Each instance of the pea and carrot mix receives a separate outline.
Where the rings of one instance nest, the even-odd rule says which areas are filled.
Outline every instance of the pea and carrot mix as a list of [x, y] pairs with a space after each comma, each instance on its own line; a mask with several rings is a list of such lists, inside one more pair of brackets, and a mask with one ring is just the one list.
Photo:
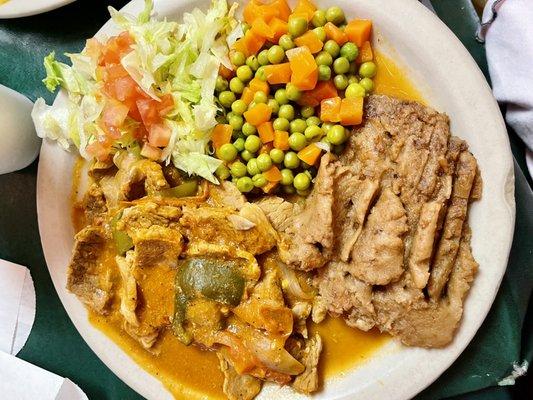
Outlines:
[[308, 0], [300, 0], [292, 12], [285, 0], [275, 0], [268, 3], [252, 0], [243, 9], [242, 36], [231, 46], [229, 56], [234, 70], [221, 67], [216, 84], [216, 92], [222, 111], [212, 135], [212, 142], [216, 157], [225, 162], [215, 172], [219, 179], [232, 179], [242, 193], [262, 189], [266, 194], [279, 191], [304, 195], [309, 192], [321, 155], [328, 151], [340, 153], [352, 127], [362, 122], [364, 96], [373, 90], [373, 81], [376, 71], [370, 39], [372, 27], [371, 21], [362, 19], [347, 20], [341, 7], [333, 6], [325, 10], [319, 9]]

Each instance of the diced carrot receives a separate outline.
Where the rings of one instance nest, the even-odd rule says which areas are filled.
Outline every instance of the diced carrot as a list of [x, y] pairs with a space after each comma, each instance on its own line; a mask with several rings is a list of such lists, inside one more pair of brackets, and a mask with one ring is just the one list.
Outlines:
[[160, 148], [154, 147], [147, 143], [144, 143], [140, 154], [144, 157], [154, 160], [158, 160], [162, 157], [162, 152]]
[[313, 56], [308, 48], [304, 46], [301, 46], [287, 51], [286, 54], [289, 60], [292, 73], [291, 78], [291, 83], [292, 83], [301, 90], [311, 90], [316, 86], [318, 79], [318, 69]]
[[281, 64], [266, 65], [264, 68], [265, 74], [267, 78], [268, 83], [273, 84], [278, 84], [287, 83], [291, 81], [291, 77], [292, 73], [289, 63], [283, 63]]
[[262, 18], [256, 18], [252, 24], [251, 29], [255, 34], [263, 38], [267, 39], [272, 40], [274, 36], [274, 33], [270, 25], [266, 23], [266, 21]]
[[323, 43], [315, 32], [310, 30], [304, 34], [296, 38], [293, 42], [298, 46], [306, 46], [311, 52], [313, 54], [317, 53], [323, 49]]
[[325, 99], [321, 101], [320, 120], [327, 122], [340, 122], [341, 97], [335, 97], [333, 98]]
[[327, 81], [322, 81], [318, 82], [316, 86], [313, 90], [307, 91], [303, 93], [301, 99], [297, 102], [301, 105], [315, 107], [319, 105], [321, 101], [328, 98], [337, 97], [338, 95], [337, 89], [331, 80]]
[[345, 32], [344, 32], [339, 28], [332, 23], [328, 21], [324, 26], [327, 38], [333, 40], [340, 45], [342, 45], [348, 41], [348, 37]]
[[241, 96], [241, 100], [242, 100], [248, 105], [253, 101], [255, 92], [250, 89], [249, 87], [245, 87]]
[[274, 134], [274, 140], [273, 142], [274, 148], [282, 150], [288, 150], [290, 148], [289, 143], [289, 133], [285, 131], [275, 131]]
[[268, 121], [261, 124], [257, 127], [258, 132], [262, 143], [268, 143], [273, 141], [274, 139], [274, 131], [273, 126], [271, 121]]
[[362, 122], [363, 116], [363, 109], [364, 97], [356, 97], [354, 98], [346, 98], [342, 99], [340, 110], [340, 122], [344, 125], [358, 125]]
[[291, 10], [286, 0], [274, 0], [271, 4], [272, 7], [275, 7], [278, 13], [278, 18], [286, 22], [287, 22], [289, 17], [291, 13]]
[[269, 95], [270, 89], [268, 83], [261, 80], [261, 79], [257, 78], [253, 78], [249, 83], [249, 87], [254, 93], [260, 91], [264, 92], [267, 95]]
[[316, 6], [313, 4], [308, 0], [299, 0], [296, 6], [293, 11], [293, 14], [304, 14], [309, 22], [312, 19], [313, 15], [316, 10]]
[[270, 143], [267, 143], [263, 144], [259, 150], [259, 154], [269, 154], [272, 149], [273, 149], [273, 145], [271, 141]]
[[272, 110], [269, 105], [262, 103], [258, 103], [253, 108], [248, 110], [249, 111], [244, 112], [244, 116], [247, 122], [248, 122], [254, 126], [258, 126], [263, 123], [270, 120]]
[[280, 170], [274, 165], [268, 170], [264, 172], [263, 171], [263, 176], [270, 182], [277, 182], [281, 181], [282, 177]]
[[234, 71], [231, 70], [226, 67], [222, 64], [220, 64], [219, 69], [219, 75], [228, 80], [232, 78], [234, 75]]
[[350, 21], [346, 27], [345, 32], [349, 40], [354, 43], [359, 47], [363, 46], [363, 43], [370, 40], [371, 33], [372, 29], [372, 21], [363, 19], [355, 19]]
[[279, 181], [277, 182], [269, 182], [264, 186], [262, 188], [263, 192], [269, 194], [267, 193], [271, 193], [279, 184]]
[[230, 124], [219, 124], [215, 126], [212, 132], [211, 138], [214, 148], [216, 149], [220, 148], [223, 144], [230, 143], [232, 135], [233, 129]]
[[255, 94], [249, 87], [245, 87], [242, 94], [240, 99], [242, 100], [248, 105], [252, 102], [254, 98], [254, 94]]
[[270, 40], [274, 43], [278, 43], [279, 40], [282, 35], [287, 33], [288, 31], [288, 27], [287, 22], [283, 21], [285, 20], [275, 17], [270, 21], [270, 27], [273, 33], [273, 38]]
[[315, 143], [311, 143], [303, 149], [298, 152], [298, 158], [304, 162], [310, 165], [315, 165], [318, 160], [320, 157], [322, 151]]
[[250, 0], [244, 8], [243, 12], [243, 16], [246, 23], [247, 23], [251, 26], [256, 18], [262, 18], [268, 22], [272, 18], [278, 14], [277, 10], [273, 8], [266, 7], [260, 2], [256, 0]]
[[246, 33], [243, 37], [239, 39], [234, 43], [232, 48], [243, 53], [247, 57], [251, 55], [256, 54], [266, 41], [266, 38], [259, 35], [250, 29]]
[[360, 64], [361, 63], [374, 60], [373, 59], [373, 51], [371, 45], [369, 41], [365, 41], [359, 50], [359, 52], [358, 56], [356, 60], [356, 63]]

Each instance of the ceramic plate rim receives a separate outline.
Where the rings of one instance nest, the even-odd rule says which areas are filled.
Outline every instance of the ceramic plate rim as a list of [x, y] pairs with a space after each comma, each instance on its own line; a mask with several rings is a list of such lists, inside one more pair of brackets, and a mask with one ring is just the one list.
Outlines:
[[7, 19], [23, 17], [35, 15], [50, 11], [56, 9], [73, 2], [77, 0], [9, 0], [8, 2], [0, 5], [0, 19]]

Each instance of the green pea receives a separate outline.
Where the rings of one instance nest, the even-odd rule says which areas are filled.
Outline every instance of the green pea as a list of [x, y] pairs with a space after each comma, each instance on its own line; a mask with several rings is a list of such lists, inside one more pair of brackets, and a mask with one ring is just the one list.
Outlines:
[[236, 185], [239, 191], [246, 193], [250, 192], [254, 187], [253, 180], [249, 177], [244, 176], [244, 177], [239, 178], [236, 183]]
[[319, 117], [317, 116], [311, 116], [306, 119], [306, 122], [308, 126], [319, 126], [321, 123], [321, 121]]
[[268, 50], [264, 49], [266, 50], [262, 50], [257, 56], [258, 61], [261, 66], [267, 65], [269, 64], [268, 55]]
[[265, 66], [260, 66], [255, 73], [255, 77], [263, 81], [267, 81], [267, 77], [265, 69]]
[[279, 111], [279, 105], [277, 101], [275, 99], [271, 98], [270, 98], [267, 103], [267, 104], [270, 108], [273, 115], [274, 113], [276, 116]]
[[311, 23], [316, 27], [321, 27], [325, 25], [327, 21], [326, 16], [326, 11], [320, 9], [315, 11], [311, 20]]
[[226, 143], [221, 146], [218, 151], [219, 158], [225, 161], [229, 162], [234, 160], [237, 156], [238, 152], [234, 145], [230, 143]]
[[371, 78], [375, 76], [377, 71], [377, 68], [375, 63], [371, 61], [367, 61], [369, 62], [362, 63], [359, 68], [359, 75], [364, 78]]
[[240, 94], [243, 92], [244, 88], [245, 87], [243, 82], [237, 77], [235, 77], [231, 79], [229, 85], [230, 90], [235, 93]]
[[348, 72], [350, 67], [350, 64], [347, 58], [343, 57], [340, 57], [335, 60], [333, 64], [333, 68], [336, 74], [344, 74]]
[[257, 163], [258, 167], [262, 173], [263, 172], [269, 170], [272, 166], [272, 160], [269, 154], [263, 153], [264, 154], [260, 154], [257, 158]]
[[289, 137], [289, 144], [290, 148], [296, 151], [300, 151], [301, 150], [306, 146], [307, 142], [306, 138], [304, 134], [300, 132], [294, 132], [296, 133], [292, 133]]
[[290, 122], [290, 132], [293, 133], [298, 132], [303, 133], [307, 127], [307, 126], [306, 122], [302, 119], [297, 118], [299, 119], [294, 119], [294, 120]]
[[323, 65], [330, 66], [333, 64], [333, 58], [331, 54], [326, 51], [321, 51], [315, 58], [315, 62], [319, 65]]
[[230, 120], [232, 116], [237, 115], [231, 111], [227, 113], [226, 116], [227, 121], [229, 121], [229, 118]]
[[334, 58], [338, 56], [340, 52], [340, 48], [338, 44], [333, 40], [328, 40], [324, 45], [324, 50], [328, 53]]
[[344, 12], [340, 7], [336, 6], [331, 6], [333, 7], [328, 8], [325, 14], [327, 22], [331, 22], [336, 25], [340, 25], [345, 21], [345, 17]]
[[279, 40], [279, 44], [285, 51], [291, 49], [295, 47], [295, 45], [292, 39], [289, 35], [285, 34], [281, 36]]
[[283, 169], [280, 171], [282, 176], [281, 183], [283, 185], [290, 185], [293, 183], [294, 177], [293, 172], [289, 169]]
[[296, 193], [296, 191], [292, 185], [288, 185], [286, 186], [282, 186], [283, 192], [290, 195]]
[[284, 163], [285, 167], [290, 169], [294, 169], [299, 167], [300, 163], [300, 160], [295, 152], [290, 151], [285, 154]]
[[247, 162], [253, 158], [254, 158], [254, 154], [245, 149], [245, 150], [241, 152], [241, 158], [245, 161]]
[[336, 75], [334, 78], [334, 83], [335, 87], [339, 90], [345, 90], [348, 85], [349, 84], [348, 79], [345, 75], [341, 74], [340, 75]]
[[261, 146], [261, 142], [259, 137], [255, 135], [251, 135], [246, 138], [245, 145], [245, 150], [247, 150], [252, 153], [254, 153], [258, 151]]
[[366, 92], [363, 86], [358, 83], [351, 83], [346, 89], [345, 93], [345, 97], [348, 98], [364, 97], [366, 93]]
[[239, 131], [241, 130], [244, 123], [244, 120], [242, 116], [238, 115], [233, 115], [229, 120], [229, 125], [231, 125], [234, 131]]
[[273, 64], [278, 64], [282, 62], [285, 57], [285, 53], [282, 47], [278, 45], [273, 45], [268, 51], [268, 61]]
[[[326, 134], [328, 133], [330, 129], [334, 126], [334, 124], [329, 122], [324, 122], [321, 127], [322, 127], [323, 132]], [[323, 138], [322, 141], [326, 141], [327, 139], [328, 138]]]
[[247, 105], [244, 101], [239, 99], [239, 100], [234, 101], [231, 106], [232, 112], [237, 115], [242, 115], [247, 109]]
[[233, 146], [237, 149], [238, 152], [242, 152], [244, 149], [244, 145], [245, 141], [244, 138], [240, 137], [233, 142]]
[[254, 101], [256, 104], [260, 104], [264, 103], [266, 104], [268, 98], [267, 97], [266, 93], [262, 91], [257, 91], [254, 95]]
[[305, 190], [309, 188], [311, 183], [311, 179], [310, 178], [307, 174], [303, 173], [298, 173], [294, 178], [293, 184], [296, 190]]
[[294, 107], [290, 104], [284, 104], [282, 105], [281, 105], [279, 110], [278, 115], [280, 118], [284, 118], [288, 120], [288, 121], [292, 121], [294, 118], [295, 114]]
[[246, 65], [250, 67], [253, 70], [251, 71], [256, 71], [259, 67], [260, 66], [256, 56], [254, 55], [250, 55], [246, 60]]
[[240, 51], [230, 52], [230, 60], [233, 65], [238, 67], [245, 64], [246, 59], [245, 55], [241, 52]]
[[257, 174], [252, 177], [252, 180], [255, 187], [264, 187], [268, 182], [266, 178], [265, 178], [263, 174]]
[[216, 169], [215, 174], [219, 179], [224, 180], [228, 179], [230, 175], [230, 170], [223, 164], [222, 164]]
[[236, 99], [235, 94], [231, 91], [224, 91], [219, 94], [219, 100], [222, 105], [227, 108], [231, 107], [231, 105]]
[[354, 83], [358, 83], [359, 82], [358, 78], [354, 75], [349, 75], [347, 76], [348, 78], [348, 83], [350, 84]]
[[318, 80], [323, 81], [327, 81], [331, 79], [331, 69], [329, 66], [325, 65], [319, 65], [318, 68]]
[[279, 88], [281, 89], [276, 90], [274, 97], [275, 99], [278, 103], [281, 106], [286, 104], [289, 103], [289, 100], [287, 96], [286, 91], [284, 88]]
[[255, 101], [251, 101], [249, 105], [248, 106], [248, 110], [249, 110], [253, 109], [256, 105]]
[[243, 125], [242, 130], [243, 134], [247, 136], [248, 136], [252, 135], [256, 133], [256, 129], [254, 126], [247, 122], [246, 121]]
[[241, 26], [243, 31], [243, 33], [245, 33], [250, 29], [250, 25], [249, 24], [245, 22], [241, 22]]
[[313, 29], [313, 30], [321, 42], [325, 42], [327, 38], [326, 32], [324, 28], [322, 27], [317, 27]]
[[273, 148], [269, 153], [269, 154], [271, 158], [274, 163], [279, 164], [284, 161], [284, 155], [285, 155], [283, 151], [279, 149]]
[[341, 56], [346, 58], [350, 62], [354, 61], [357, 57], [359, 53], [358, 47], [353, 43], [351, 42], [347, 42], [341, 47], [340, 54]]
[[315, 111], [313, 107], [311, 106], [303, 106], [300, 111], [302, 117], [304, 118], [308, 118], [313, 116]]
[[322, 130], [319, 126], [315, 125], [311, 125], [313, 126], [309, 126], [306, 128], [304, 133], [306, 138], [310, 141], [314, 139], [320, 138], [323, 134]]
[[228, 86], [228, 81], [221, 76], [217, 76], [215, 87], [215, 89], [217, 92], [221, 92], [227, 90]]
[[301, 92], [294, 84], [288, 83], [286, 86], [286, 90], [287, 98], [292, 101], [298, 101], [301, 97]]
[[308, 26], [307, 19], [303, 17], [297, 16], [293, 16], [289, 18], [288, 25], [288, 30], [289, 34], [293, 37], [297, 37], [300, 36], [307, 31]]
[[327, 138], [330, 143], [334, 145], [338, 145], [343, 143], [345, 142], [347, 138], [346, 134], [345, 129], [342, 125], [334, 125], [327, 133]]
[[236, 161], [232, 165], [231, 164], [230, 171], [233, 177], [238, 178], [245, 176], [247, 172], [246, 166], [241, 162], [240, 161]]
[[[288, 119], [281, 117], [277, 117], [273, 122], [273, 126], [274, 130], [281, 131], [288, 131], [289, 129], [290, 124]], [[281, 109], [280, 107], [280, 111], [281, 113]]]
[[372, 91], [374, 87], [374, 83], [373, 83], [372, 79], [368, 78], [364, 78], [360, 80], [359, 84], [364, 88], [367, 93]]
[[254, 75], [252, 70], [250, 66], [246, 65], [241, 65], [243, 66], [238, 67], [236, 71], [236, 74], [239, 79], [243, 82], [247, 82], [251, 80]]
[[253, 176], [260, 173], [262, 171], [260, 171], [258, 166], [257, 159], [255, 158], [251, 158], [247, 163], [247, 171], [249, 175]]

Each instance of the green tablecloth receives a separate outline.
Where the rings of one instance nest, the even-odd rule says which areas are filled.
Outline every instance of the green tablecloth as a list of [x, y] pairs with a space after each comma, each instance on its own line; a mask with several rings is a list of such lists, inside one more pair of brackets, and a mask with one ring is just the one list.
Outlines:
[[[35, 201], [36, 163], [22, 171], [0, 176], [0, 257], [29, 267], [35, 284], [37, 299], [36, 321], [31, 334], [19, 357], [74, 381], [86, 392], [90, 399], [136, 399], [141, 398], [110, 372], [88, 347], [74, 328], [57, 297], [47, 270], [39, 239]], [[521, 330], [533, 281], [532, 249], [533, 227], [533, 196], [524, 173], [523, 146], [512, 132], [510, 132], [513, 151], [520, 165], [516, 165], [516, 187], [517, 221], [513, 246], [508, 269], [499, 294], [487, 319], [469, 347], [451, 368], [418, 398], [422, 399], [437, 399], [470, 392], [460, 398], [488, 399], [526, 398], [527, 387], [518, 393], [501, 388], [493, 388], [470, 393], [496, 384], [503, 377], [510, 374], [512, 361], [533, 360], [533, 310], [529, 310], [526, 326]], [[62, 9], [39, 16], [9, 21], [0, 21], [0, 83], [23, 93], [33, 100], [42, 95], [50, 102], [53, 97], [42, 87], [42, 59], [50, 51], [55, 49], [57, 53], [78, 51], [83, 47], [84, 39], [93, 35], [108, 17], [105, 5], [110, 4], [119, 9], [126, 0], [78, 1]], [[473, 40], [477, 17], [467, 0], [432, 0], [438, 14], [461, 39], [486, 74], [486, 66], [483, 47]]]

